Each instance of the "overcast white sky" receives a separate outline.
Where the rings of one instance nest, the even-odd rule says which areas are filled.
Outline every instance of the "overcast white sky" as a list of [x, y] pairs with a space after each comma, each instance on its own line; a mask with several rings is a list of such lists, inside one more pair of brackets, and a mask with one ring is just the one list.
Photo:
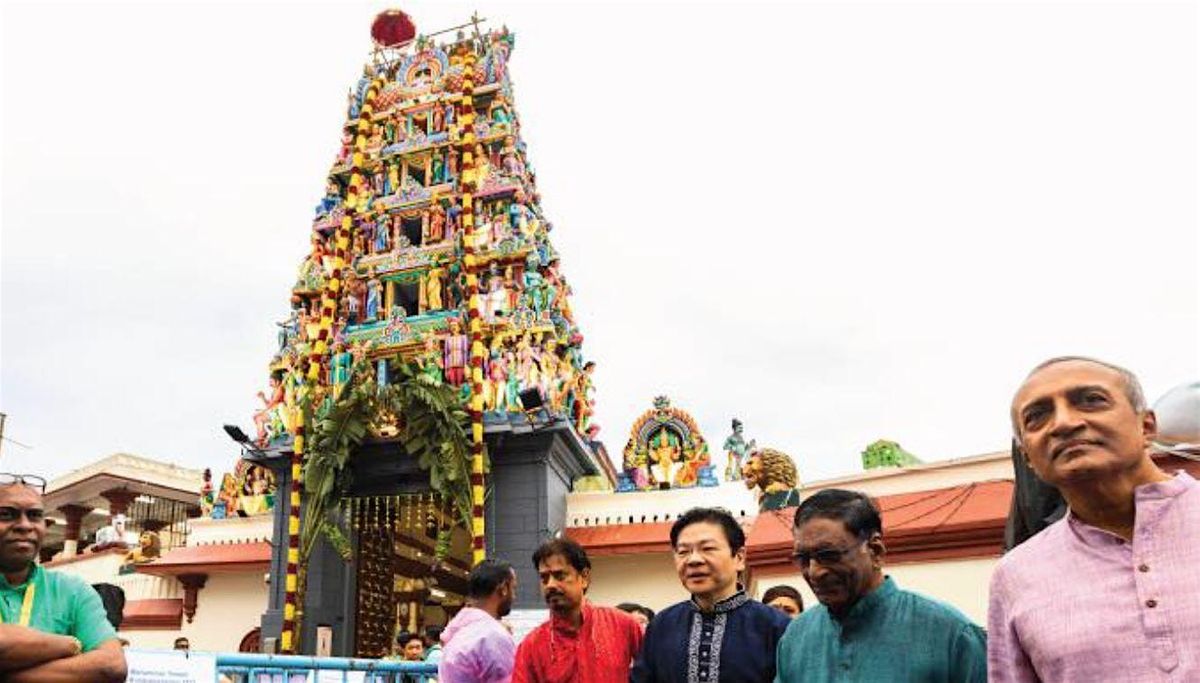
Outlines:
[[[717, 449], [738, 415], [748, 436], [791, 453], [807, 480], [857, 471], [862, 448], [887, 437], [929, 461], [1007, 448], [1007, 402], [1028, 367], [1053, 354], [1091, 354], [1126, 365], [1141, 375], [1151, 400], [1200, 373], [1200, 281], [1197, 274], [1197, 17], [1194, 3], [684, 4], [465, 4], [409, 2], [401, 5], [425, 32], [460, 23], [473, 9], [518, 33], [512, 69], [523, 130], [591, 359], [598, 361], [599, 420], [609, 450], [619, 454], [633, 420], [662, 392], [693, 414]], [[307, 250], [311, 216], [339, 142], [346, 95], [369, 51], [368, 28], [380, 3], [69, 5], [4, 3], [2, 211], [0, 278], [0, 410], [10, 415], [4, 444], [0, 469], [58, 474], [120, 450], [196, 467], [229, 468], [237, 452], [220, 427], [234, 421], [248, 430], [298, 263]]]

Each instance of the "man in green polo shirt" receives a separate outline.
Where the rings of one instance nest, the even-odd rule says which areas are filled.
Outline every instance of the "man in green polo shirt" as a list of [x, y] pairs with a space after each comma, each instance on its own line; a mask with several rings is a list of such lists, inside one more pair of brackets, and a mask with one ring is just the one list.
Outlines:
[[956, 609], [936, 600], [900, 589], [882, 570], [883, 546], [881, 515], [873, 500], [859, 492], [831, 489], [816, 493], [801, 503], [794, 516], [794, 558], [820, 604], [792, 621], [778, 645], [776, 683], [792, 683], [846, 681], [886, 681], [890, 683], [983, 683], [987, 680], [985, 632]]
[[123, 652], [114, 630], [108, 620], [98, 593], [80, 578], [43, 569], [35, 563], [47, 529], [41, 493], [45, 481], [32, 476], [0, 474], [0, 678], [8, 683], [74, 681], [118, 682], [126, 679], [126, 665]]

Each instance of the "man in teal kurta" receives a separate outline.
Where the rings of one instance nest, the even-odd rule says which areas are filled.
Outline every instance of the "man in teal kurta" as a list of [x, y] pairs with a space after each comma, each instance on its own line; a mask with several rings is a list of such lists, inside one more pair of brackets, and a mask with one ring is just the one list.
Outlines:
[[43, 569], [35, 563], [46, 529], [40, 490], [20, 476], [0, 474], [0, 678], [10, 683], [26, 681], [124, 681], [126, 673], [125, 659], [115, 632], [109, 622], [98, 593], [80, 578]]
[[984, 683], [986, 679], [986, 641], [984, 631], [955, 608], [921, 595], [902, 590], [881, 572], [884, 552], [880, 514], [870, 498], [861, 493], [834, 489], [820, 492], [805, 500], [797, 509], [794, 526], [794, 558], [821, 605], [805, 612], [791, 623], [778, 645], [776, 683], [863, 681], [929, 683]]

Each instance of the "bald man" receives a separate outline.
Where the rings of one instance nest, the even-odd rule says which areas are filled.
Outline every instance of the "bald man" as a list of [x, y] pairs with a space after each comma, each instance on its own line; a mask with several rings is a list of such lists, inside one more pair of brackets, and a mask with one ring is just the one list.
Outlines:
[[44, 482], [38, 478], [0, 473], [0, 679], [11, 683], [38, 682], [43, 683], [91, 681], [103, 683], [125, 681], [126, 663], [120, 643], [107, 617], [98, 593], [81, 578], [43, 569], [36, 562], [46, 531], [45, 513], [41, 493]]

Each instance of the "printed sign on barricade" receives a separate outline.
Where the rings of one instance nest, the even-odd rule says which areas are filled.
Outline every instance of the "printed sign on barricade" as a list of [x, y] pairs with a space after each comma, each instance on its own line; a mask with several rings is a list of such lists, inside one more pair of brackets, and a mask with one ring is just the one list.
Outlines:
[[151, 651], [132, 649], [126, 649], [125, 653], [128, 672], [127, 683], [213, 683], [216, 679], [216, 658], [214, 654], [193, 652], [187, 653], [175, 651]]

